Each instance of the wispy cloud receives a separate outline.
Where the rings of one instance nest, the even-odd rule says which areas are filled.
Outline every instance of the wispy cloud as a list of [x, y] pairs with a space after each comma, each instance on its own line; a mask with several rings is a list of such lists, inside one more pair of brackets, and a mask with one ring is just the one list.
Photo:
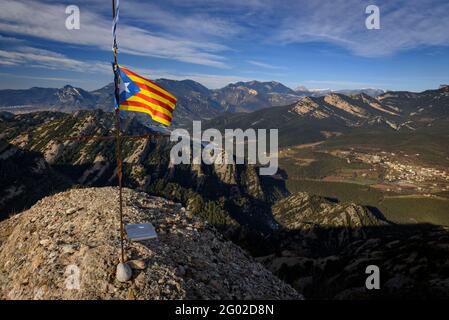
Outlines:
[[284, 67], [271, 64], [258, 61], [254, 60], [248, 60], [247, 62], [255, 66], [267, 69], [276, 70], [285, 70], [286, 68]]
[[[121, 14], [118, 33], [120, 60], [134, 66], [155, 68], [147, 75], [152, 78], [193, 79], [211, 88], [221, 87], [231, 82], [253, 80], [277, 80], [292, 85], [309, 79], [308, 84], [337, 88], [376, 86], [378, 82], [400, 83], [404, 88], [429, 86], [439, 82], [446, 82], [447, 66], [439, 67], [448, 53], [449, 41], [449, 2], [445, 0], [336, 0], [332, 1], [322, 0], [155, 0], [149, 1], [127, 0], [121, 2]], [[110, 74], [110, 65], [97, 61], [111, 55], [111, 19], [110, 0], [2, 0], [0, 14], [0, 67], [9, 72], [15, 66], [45, 68], [43, 75], [56, 80], [61, 70], [91, 72], [84, 77], [89, 80], [107, 81], [106, 73]], [[81, 30], [68, 31], [65, 27], [65, 7], [75, 3], [81, 8]], [[381, 30], [366, 30], [365, 25], [365, 7], [377, 3], [381, 12]], [[403, 52], [418, 48], [422, 49], [410, 55]], [[422, 81], [427, 74], [438, 79]], [[381, 67], [370, 71], [371, 64]], [[354, 56], [368, 57], [376, 59], [359, 59]], [[96, 77], [92, 71], [101, 73]], [[79, 72], [73, 77], [81, 77]], [[397, 74], [399, 79], [392, 80]]]
[[[9, 78], [13, 77], [14, 78], [26, 79], [37, 80], [52, 81], [56, 82], [77, 83], [84, 83], [87, 81], [84, 79], [80, 80], [80, 79], [67, 78], [61, 77], [51, 77], [39, 76], [21, 75], [13, 74], [15, 73], [0, 72], [0, 75], [5, 76]], [[96, 80], [91, 80], [94, 81]]]
[[[50, 4], [29, 0], [19, 1], [3, 0], [0, 12], [0, 31], [39, 38], [65, 43], [95, 47], [102, 50], [111, 50], [111, 20], [95, 12], [83, 11], [81, 15], [81, 30], [66, 30], [65, 25], [66, 16], [65, 11], [65, 6], [58, 4]], [[224, 57], [218, 53], [228, 49], [222, 44], [204, 41], [200, 42], [170, 35], [151, 33], [144, 29], [135, 26], [121, 25], [118, 31], [121, 51], [129, 54], [171, 59], [191, 63], [221, 68], [227, 67]]]
[[[280, 44], [318, 42], [333, 44], [347, 49], [356, 56], [375, 57], [391, 55], [410, 49], [432, 46], [449, 46], [449, 20], [446, 15], [449, 10], [449, 2], [445, 0], [398, 0], [394, 1], [384, 0], [336, 0], [332, 1], [322, 0], [287, 0], [283, 1], [273, 0], [263, 0], [245, 1], [233, 0], [229, 1], [223, 0], [204, 1], [198, 0], [181, 1], [185, 7], [194, 6], [201, 6], [205, 12], [226, 14], [227, 19], [232, 21], [233, 25], [246, 26], [240, 29], [240, 35], [252, 41], [267, 42], [276, 45]], [[380, 10], [381, 30], [367, 30], [365, 24], [366, 15], [365, 11], [366, 7], [373, 4], [379, 6]], [[175, 0], [169, 0], [174, 4], [179, 2]]]
[[24, 40], [12, 37], [4, 36], [0, 34], [0, 42], [3, 43], [12, 44], [10, 43], [16, 44], [22, 42], [24, 42]]
[[[168, 34], [186, 37], [190, 39], [232, 38], [245, 31], [244, 27], [234, 21], [204, 12], [190, 12], [186, 14], [175, 10], [176, 7], [169, 7], [164, 9], [160, 6], [152, 2], [145, 2], [133, 0], [122, 2], [122, 5], [126, 11], [126, 21], [133, 22], [138, 21], [150, 25], [154, 25]], [[132, 10], [138, 6], [139, 10]], [[151, 12], [151, 16], [149, 19], [149, 12]]]
[[110, 72], [110, 67], [106, 62], [92, 61], [81, 61], [69, 58], [62, 54], [47, 50], [34, 48], [35, 47], [20, 46], [11, 51], [0, 50], [0, 65], [30, 67], [38, 67], [55, 70], [69, 70], [79, 72], [86, 72], [90, 73], [99, 72], [105, 73]]
[[357, 56], [374, 57], [389, 55], [404, 50], [427, 46], [449, 45], [449, 20], [447, 16], [449, 5], [448, 1], [435, 0], [423, 1], [419, 0], [399, 1], [377, 1], [380, 11], [381, 30], [368, 30], [365, 26], [365, 9], [372, 1], [348, 0], [336, 0], [332, 1], [297, 1], [291, 9], [292, 14], [285, 17], [273, 40], [291, 43], [318, 41], [332, 43], [348, 49]]

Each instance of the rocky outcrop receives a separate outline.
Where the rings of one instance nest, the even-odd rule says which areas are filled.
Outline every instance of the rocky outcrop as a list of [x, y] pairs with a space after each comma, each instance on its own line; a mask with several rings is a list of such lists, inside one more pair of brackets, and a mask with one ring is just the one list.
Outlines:
[[367, 239], [369, 236], [368, 232], [369, 228], [387, 226], [391, 224], [380, 214], [375, 214], [365, 207], [354, 203], [335, 203], [319, 196], [313, 195], [303, 192], [298, 192], [276, 202], [272, 209], [273, 214], [277, 222], [285, 229], [291, 232], [299, 234], [303, 244], [307, 242], [306, 249], [310, 250], [315, 247], [315, 241], [321, 242], [321, 252], [330, 252], [338, 250], [354, 240]]
[[360, 118], [367, 118], [368, 114], [366, 110], [358, 106], [350, 101], [346, 96], [338, 94], [331, 94], [324, 97], [324, 101], [328, 104], [337, 109], [345, 112], [351, 115], [352, 116]]
[[379, 100], [363, 93], [348, 96], [343, 94], [332, 93], [321, 97], [304, 97], [295, 104], [291, 111], [301, 117], [307, 117], [312, 120], [322, 120], [331, 119], [335, 122], [342, 121], [345, 126], [354, 127], [368, 126], [372, 127], [376, 125], [375, 121], [381, 124], [389, 122], [394, 125], [386, 125], [395, 129], [396, 123], [402, 116], [399, 109], [391, 106], [385, 105]]
[[126, 223], [136, 223], [151, 222], [157, 228], [158, 239], [139, 242], [126, 242], [127, 261], [133, 270], [132, 281], [121, 283], [116, 280], [115, 273], [120, 251], [117, 199], [117, 188], [101, 188], [75, 189], [42, 199], [30, 209], [0, 223], [0, 299], [9, 299], [301, 299], [297, 292], [274, 276], [237, 246], [223, 239], [213, 227], [193, 216], [180, 205], [161, 198], [153, 197], [128, 189], [124, 190], [124, 214]]
[[320, 105], [309, 97], [305, 97], [298, 101], [294, 107], [293, 106], [292, 112], [294, 112], [301, 116], [306, 115], [308, 115], [314, 118], [318, 119], [329, 118], [330, 114], [325, 111], [327, 110], [321, 110]]
[[334, 203], [321, 197], [302, 192], [298, 192], [277, 202], [273, 207], [273, 213], [278, 222], [288, 229], [297, 229], [306, 230], [318, 226], [322, 228], [361, 228], [371, 226], [377, 226], [386, 225], [387, 223], [384, 218], [375, 215], [365, 207], [352, 203]]

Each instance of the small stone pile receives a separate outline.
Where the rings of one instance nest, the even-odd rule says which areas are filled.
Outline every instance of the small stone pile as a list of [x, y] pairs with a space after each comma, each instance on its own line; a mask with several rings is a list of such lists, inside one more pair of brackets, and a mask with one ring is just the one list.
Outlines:
[[124, 214], [126, 223], [142, 223], [151, 222], [156, 228], [158, 239], [139, 242], [126, 242], [126, 258], [133, 271], [132, 280], [123, 283], [118, 281], [115, 274], [120, 255], [118, 191], [115, 187], [74, 189], [42, 199], [30, 209], [0, 223], [0, 299], [302, 299], [301, 295], [273, 275], [232, 242], [226, 241], [213, 227], [193, 216], [179, 204], [124, 188]]

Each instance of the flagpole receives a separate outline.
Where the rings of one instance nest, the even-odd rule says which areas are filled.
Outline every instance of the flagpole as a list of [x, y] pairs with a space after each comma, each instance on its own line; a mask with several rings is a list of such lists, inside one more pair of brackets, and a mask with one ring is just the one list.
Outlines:
[[[117, 46], [114, 31], [114, 42], [113, 46], [114, 62], [114, 69], [115, 99], [117, 103], [117, 108], [115, 108], [116, 128], [116, 152], [117, 170], [117, 174], [119, 186], [119, 202], [120, 224], [120, 230], [121, 252], [121, 262], [124, 263], [125, 261], [124, 244], [124, 230], [123, 215], [122, 192], [122, 166], [121, 143], [121, 137], [120, 118], [119, 103], [118, 76], [117, 51]], [[115, 21], [116, 13], [115, 0], [112, 0], [112, 12], [113, 18]]]

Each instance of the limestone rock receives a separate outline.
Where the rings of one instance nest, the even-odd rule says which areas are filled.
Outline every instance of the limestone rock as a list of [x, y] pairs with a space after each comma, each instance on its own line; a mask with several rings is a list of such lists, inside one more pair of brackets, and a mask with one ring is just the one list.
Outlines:
[[[224, 239], [214, 228], [186, 210], [181, 210], [181, 205], [164, 199], [127, 189], [123, 191], [125, 223], [152, 223], [157, 230], [162, 229], [166, 232], [159, 235], [157, 239], [139, 242], [125, 242], [127, 266], [134, 269], [132, 277], [128, 282], [116, 281], [117, 265], [120, 257], [119, 216], [117, 208], [118, 188], [96, 188], [74, 189], [41, 199], [30, 209], [0, 223], [0, 299], [198, 299], [241, 299], [249, 297], [259, 299], [302, 299], [301, 295], [267, 270], [236, 245]], [[119, 281], [129, 276], [128, 269], [122, 269], [118, 275]], [[77, 208], [76, 214], [66, 214], [67, 209]]]

